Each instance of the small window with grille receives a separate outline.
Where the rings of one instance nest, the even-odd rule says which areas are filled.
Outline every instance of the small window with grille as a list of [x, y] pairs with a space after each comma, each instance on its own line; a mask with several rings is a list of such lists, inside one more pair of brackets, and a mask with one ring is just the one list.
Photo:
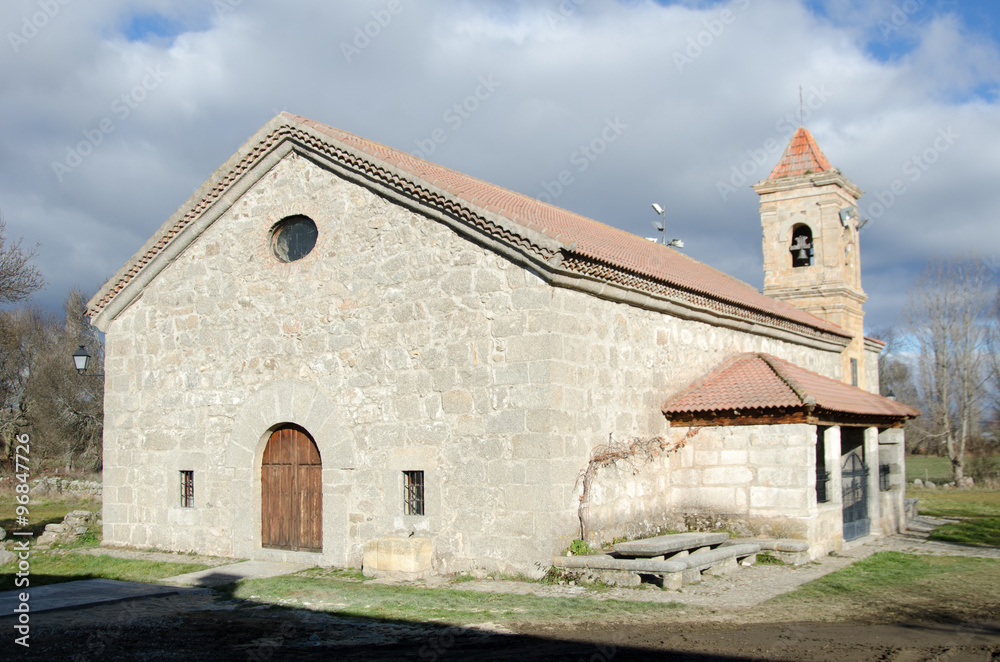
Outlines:
[[851, 380], [852, 386], [859, 386], [858, 365], [858, 361], [855, 357], [850, 359], [851, 376]]
[[190, 470], [182, 470], [180, 473], [180, 505], [184, 508], [194, 508], [194, 481], [193, 476], [194, 472]]
[[828, 486], [830, 479], [830, 474], [826, 471], [825, 452], [825, 433], [828, 427], [824, 426], [818, 426], [816, 432], [816, 491], [818, 503], [825, 503], [829, 502]]
[[404, 471], [404, 514], [421, 516], [425, 515], [425, 492], [424, 471]]
[[881, 464], [879, 467], [879, 475], [880, 491], [891, 491], [891, 467], [887, 464]]

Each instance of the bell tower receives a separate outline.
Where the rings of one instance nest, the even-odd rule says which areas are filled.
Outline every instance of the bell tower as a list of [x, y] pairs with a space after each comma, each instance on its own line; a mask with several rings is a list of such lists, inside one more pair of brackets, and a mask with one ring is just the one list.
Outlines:
[[763, 232], [764, 294], [787, 302], [841, 327], [854, 338], [844, 353], [842, 375], [843, 381], [864, 388], [864, 363], [863, 304], [867, 298], [861, 286], [857, 201], [864, 193], [831, 165], [808, 130], [803, 127], [797, 130], [779, 162], [767, 179], [753, 186], [761, 200], [760, 212]]

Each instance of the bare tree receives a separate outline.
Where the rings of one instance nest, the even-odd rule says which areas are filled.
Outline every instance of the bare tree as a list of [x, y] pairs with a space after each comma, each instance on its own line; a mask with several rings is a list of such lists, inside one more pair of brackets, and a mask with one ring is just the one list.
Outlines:
[[85, 319], [87, 296], [73, 289], [65, 302], [65, 323], [50, 322], [44, 331], [46, 351], [36, 359], [33, 372], [25, 388], [30, 405], [29, 420], [32, 428], [44, 442], [39, 446], [45, 460], [58, 463], [68, 471], [76, 469], [94, 470], [101, 469], [103, 420], [103, 380], [78, 375], [70, 358], [73, 351], [80, 345], [85, 346], [93, 358], [87, 373], [103, 373], [103, 350], [95, 330]]
[[950, 460], [955, 481], [960, 484], [964, 478], [966, 450], [982, 421], [987, 383], [991, 375], [991, 335], [996, 331], [992, 317], [996, 288], [989, 271], [979, 258], [971, 256], [949, 260], [933, 260], [910, 294], [905, 311], [907, 330], [916, 351], [917, 385], [924, 414], [923, 425], [929, 437], [943, 444]]
[[2, 216], [0, 216], [0, 304], [13, 303], [26, 299], [34, 292], [41, 288], [44, 282], [40, 273], [31, 261], [37, 251], [33, 248], [28, 249], [23, 246], [23, 239], [12, 240], [7, 237], [5, 231], [6, 227]]
[[906, 359], [904, 351], [905, 340], [897, 330], [890, 326], [883, 326], [868, 332], [869, 336], [883, 341], [886, 345], [878, 357], [879, 377], [879, 394], [886, 396], [892, 395], [895, 399], [905, 403], [916, 405], [918, 396], [913, 380], [911, 365]]
[[45, 324], [41, 315], [35, 311], [24, 309], [10, 312], [0, 311], [0, 450], [4, 459], [8, 457], [14, 438], [28, 426], [29, 398], [27, 394], [27, 386], [41, 351], [42, 346], [39, 340], [43, 333]]
[[[879, 374], [879, 394], [886, 396], [890, 396], [899, 401], [919, 408], [922, 406], [919, 393], [915, 383], [915, 372], [912, 357], [906, 350], [906, 335], [890, 325], [871, 330], [869, 335], [886, 343], [878, 358]], [[905, 424], [905, 435], [907, 452], [927, 452], [929, 445], [937, 446], [936, 440], [928, 440], [921, 416], [917, 419], [907, 420]]]

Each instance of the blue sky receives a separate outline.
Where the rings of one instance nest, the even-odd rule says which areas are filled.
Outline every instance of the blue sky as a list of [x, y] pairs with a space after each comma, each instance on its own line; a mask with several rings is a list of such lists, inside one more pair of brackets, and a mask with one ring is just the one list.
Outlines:
[[[758, 202], [749, 185], [765, 177], [774, 164], [798, 121], [800, 85], [808, 106], [804, 122], [836, 168], [867, 192], [860, 204], [872, 219], [863, 234], [861, 250], [869, 328], [895, 323], [909, 288], [930, 257], [975, 251], [1000, 264], [1000, 204], [994, 191], [1000, 170], [1000, 10], [995, 2], [944, 0], [747, 0], [657, 3], [650, 0], [400, 0], [399, 13], [388, 12], [389, 0], [265, 2], [261, 0], [92, 0], [61, 5], [52, 16], [42, 14], [38, 0], [10, 0], [1, 6], [0, 109], [6, 121], [0, 135], [0, 208], [11, 232], [39, 245], [38, 261], [49, 284], [34, 303], [56, 311], [71, 286], [95, 292], [218, 167], [275, 112], [288, 110], [407, 151], [418, 151], [439, 128], [446, 133], [426, 158], [532, 196], [546, 196], [575, 153], [613, 120], [628, 126], [616, 142], [556, 196], [555, 204], [637, 234], [650, 236], [654, 200], [668, 208], [669, 234], [685, 239], [686, 253], [759, 287], [763, 277]], [[474, 94], [483, 76], [499, 83], [470, 116], [457, 123], [448, 111]]]

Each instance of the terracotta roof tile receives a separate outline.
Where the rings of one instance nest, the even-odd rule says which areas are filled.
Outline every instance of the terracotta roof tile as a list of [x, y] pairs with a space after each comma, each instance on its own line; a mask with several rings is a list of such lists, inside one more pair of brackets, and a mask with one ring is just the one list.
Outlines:
[[830, 163], [818, 146], [810, 132], [801, 126], [793, 136], [781, 159], [769, 176], [769, 180], [775, 180], [780, 178], [801, 176], [806, 174], [819, 173], [834, 170]]
[[397, 167], [426, 182], [430, 182], [455, 196], [481, 208], [490, 210], [514, 222], [572, 246], [574, 252], [582, 256], [727, 302], [845, 337], [849, 336], [843, 329], [789, 304], [765, 296], [752, 286], [672, 249], [624, 231], [524, 195], [429, 162], [332, 127], [286, 113], [285, 117], [312, 128], [354, 148]]
[[762, 410], [815, 409], [837, 414], [900, 419], [919, 416], [918, 410], [890, 399], [815, 373], [768, 354], [748, 353], [733, 357], [668, 400], [662, 407], [665, 415], [722, 412], [738, 410]]
[[[482, 230], [548, 261], [556, 250], [561, 251], [561, 269], [724, 315], [836, 341], [851, 337], [844, 329], [789, 304], [765, 296], [755, 288], [668, 247], [543, 202], [420, 159], [409, 154], [299, 116], [282, 113], [250, 141], [211, 180], [217, 183], [200, 198], [194, 197], [119, 272], [90, 302], [89, 315], [98, 315], [182, 230], [215, 205], [250, 168], [285, 139], [301, 140], [388, 187], [395, 188], [449, 214], [458, 215]], [[551, 239], [562, 247], [541, 247], [536, 244], [538, 234]], [[485, 215], [506, 218], [509, 222], [502, 228]], [[461, 202], [445, 199], [433, 186]]]

